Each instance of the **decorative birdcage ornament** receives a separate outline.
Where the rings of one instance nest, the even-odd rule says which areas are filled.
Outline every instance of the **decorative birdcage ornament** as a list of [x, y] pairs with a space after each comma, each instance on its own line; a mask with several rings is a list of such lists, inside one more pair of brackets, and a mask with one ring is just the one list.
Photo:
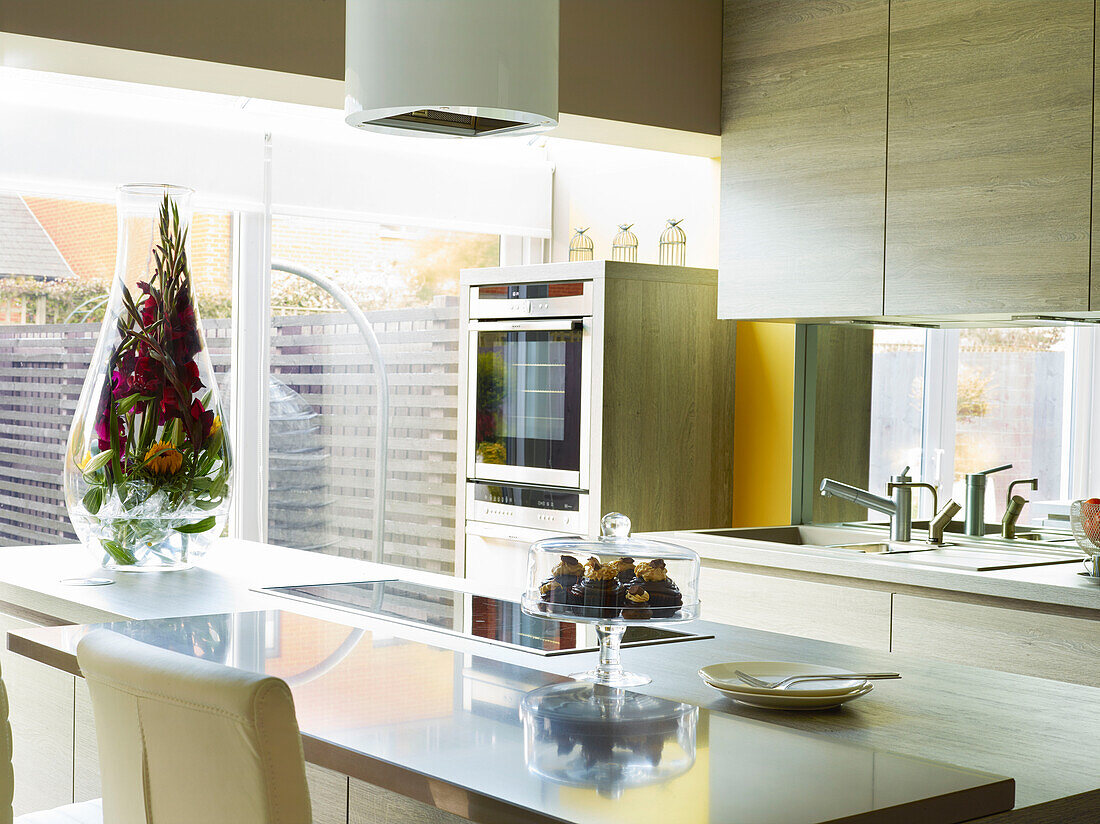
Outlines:
[[669, 219], [659, 241], [659, 264], [664, 265], [673, 265], [682, 266], [686, 265], [686, 235], [679, 225], [683, 219]]
[[594, 258], [594, 245], [592, 239], [585, 234], [588, 230], [588, 227], [577, 227], [569, 245], [569, 262], [584, 261], [592, 261]]
[[628, 262], [637, 262], [638, 240], [637, 236], [629, 231], [633, 224], [619, 224], [619, 233], [613, 239], [611, 259], [615, 261]]

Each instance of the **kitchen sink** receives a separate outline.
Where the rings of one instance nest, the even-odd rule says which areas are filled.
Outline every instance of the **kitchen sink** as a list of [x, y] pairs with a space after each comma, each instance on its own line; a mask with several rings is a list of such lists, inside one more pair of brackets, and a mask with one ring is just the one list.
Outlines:
[[[1014, 541], [1059, 544], [1074, 544], [1073, 535], [1067, 531], [1047, 529], [1018, 525], [1015, 538], [1011, 539], [1001, 538], [1001, 524], [986, 524], [984, 538], [963, 535], [963, 524], [958, 521], [952, 521], [945, 527], [945, 533], [966, 541], [987, 541], [1010, 542]], [[862, 522], [846, 523], [841, 526], [847, 528], [873, 530], [877, 532], [887, 531], [890, 526], [887, 522]], [[922, 538], [927, 535], [928, 520], [918, 520], [913, 522], [912, 529], [915, 538]]]
[[[992, 536], [982, 539], [959, 537], [958, 541], [935, 547], [922, 542], [920, 534], [914, 529], [916, 539], [910, 543], [889, 542], [882, 539], [882, 530], [873, 527], [860, 529], [847, 526], [785, 525], [781, 526], [702, 530], [700, 534], [849, 554], [859, 553], [879, 561], [975, 571], [985, 571], [1079, 562], [1082, 554], [1073, 546], [1063, 544], [1043, 546], [1034, 545], [1042, 539], [1038, 537], [1023, 539], [1033, 545], [1014, 547]], [[1052, 533], [1059, 541], [1072, 540], [1061, 533]], [[1045, 533], [1023, 533], [1039, 536]]]
[[1034, 542], [1053, 543], [1075, 543], [1073, 536], [1062, 533], [1034, 532], [1028, 532], [1024, 533], [1018, 532], [1014, 539], [1004, 539], [1007, 540], [1014, 540]]
[[738, 528], [711, 530], [701, 530], [699, 534], [789, 545], [822, 547], [857, 544], [880, 541], [880, 535], [873, 530], [848, 528], [843, 526], [783, 525], [784, 526]]
[[916, 552], [905, 552], [878, 554], [870, 556], [882, 561], [975, 571], [987, 571], [1066, 563], [1080, 563], [1081, 555], [1060, 552], [1032, 551], [1028, 549], [1021, 549], [986, 547], [972, 547], [956, 545]]

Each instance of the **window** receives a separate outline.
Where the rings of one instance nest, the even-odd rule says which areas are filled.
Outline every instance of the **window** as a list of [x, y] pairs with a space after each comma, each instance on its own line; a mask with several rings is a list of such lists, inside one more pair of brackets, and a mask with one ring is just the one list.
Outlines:
[[916, 472], [920, 471], [921, 463], [924, 399], [925, 361], [925, 333], [909, 329], [877, 329], [874, 334], [870, 449], [871, 459], [869, 482], [871, 491], [884, 490], [889, 479], [905, 466], [911, 466]]
[[[455, 498], [457, 466], [458, 278], [460, 269], [499, 265], [501, 237], [354, 221], [276, 215], [272, 225], [272, 319], [270, 332], [268, 541], [279, 545], [454, 573]], [[380, 456], [378, 373], [370, 336], [377, 337], [378, 355], [388, 383], [388, 447]], [[300, 269], [347, 295], [362, 311], [366, 330], [323, 287], [286, 269]], [[385, 479], [383, 546], [378, 543], [379, 476]]]
[[[1083, 421], [1082, 401], [1074, 387], [1091, 386], [1092, 380], [1074, 380], [1083, 349], [1093, 346], [1092, 330], [1070, 327], [951, 329], [947, 330], [875, 329], [874, 338], [870, 488], [882, 491], [890, 476], [909, 464], [915, 477], [938, 486], [941, 503], [949, 496], [962, 503], [965, 497], [965, 474], [1011, 463], [1013, 469], [993, 475], [987, 487], [986, 511], [992, 521], [1003, 511], [1009, 482], [1022, 478], [1038, 478], [1038, 491], [1027, 495], [1032, 501], [1057, 501], [1070, 498], [1086, 463], [1074, 457], [1073, 442], [1081, 440], [1081, 424], [1074, 425], [1074, 409]], [[1025, 523], [1040, 515], [1041, 508], [1029, 507], [1021, 519]], [[920, 515], [930, 515], [931, 502], [921, 495]]]

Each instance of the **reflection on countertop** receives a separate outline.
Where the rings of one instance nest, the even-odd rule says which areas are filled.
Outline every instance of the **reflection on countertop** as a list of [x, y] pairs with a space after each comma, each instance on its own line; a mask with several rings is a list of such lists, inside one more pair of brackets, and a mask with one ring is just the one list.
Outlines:
[[[559, 676], [494, 659], [491, 646], [483, 657], [401, 638], [383, 624], [361, 629], [279, 610], [107, 624], [107, 629], [183, 653], [285, 678], [291, 684], [309, 759], [371, 781], [382, 764], [463, 789], [472, 804], [502, 804], [516, 812], [583, 824], [634, 822], [657, 802], [666, 824], [749, 821], [759, 824], [838, 821], [881, 810], [884, 822], [896, 806], [917, 817], [926, 809], [931, 823], [993, 813], [1013, 806], [1012, 780], [847, 743], [624, 690], [600, 693]], [[75, 670], [75, 646], [87, 627], [55, 627], [20, 632], [57, 667], [65, 660]]]

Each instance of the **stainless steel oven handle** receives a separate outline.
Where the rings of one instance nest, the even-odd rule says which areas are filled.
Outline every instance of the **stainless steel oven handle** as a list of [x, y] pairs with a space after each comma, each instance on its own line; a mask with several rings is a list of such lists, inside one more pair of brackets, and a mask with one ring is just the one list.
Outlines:
[[542, 320], [522, 319], [512, 321], [508, 320], [500, 321], [471, 321], [470, 328], [477, 331], [521, 331], [525, 330], [540, 331], [571, 331], [583, 329], [583, 321], [579, 319], [558, 319]]

